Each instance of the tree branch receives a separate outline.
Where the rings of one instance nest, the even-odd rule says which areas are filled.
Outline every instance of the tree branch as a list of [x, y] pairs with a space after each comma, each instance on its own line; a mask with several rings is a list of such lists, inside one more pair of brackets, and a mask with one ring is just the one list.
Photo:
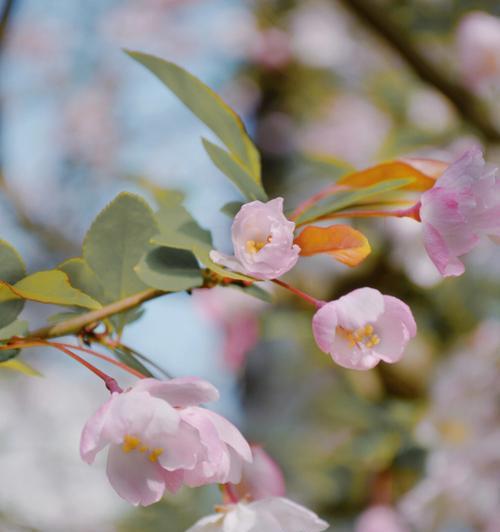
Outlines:
[[88, 312], [82, 315], [72, 318], [51, 326], [41, 328], [30, 333], [22, 339], [28, 340], [31, 339], [40, 339], [53, 338], [78, 333], [86, 326], [104, 319], [111, 316], [134, 308], [145, 302], [162, 296], [171, 293], [155, 289], [148, 289], [108, 305], [100, 309]]
[[406, 37], [407, 32], [392, 21], [386, 8], [380, 8], [373, 5], [373, 0], [341, 0], [345, 7], [367, 26], [385, 40], [406, 62], [423, 81], [433, 86], [449, 99], [463, 119], [476, 128], [488, 142], [500, 143], [500, 132], [494, 123], [490, 119], [487, 107], [484, 103], [465, 87], [459, 83], [452, 80], [444, 74], [443, 70], [432, 64]]

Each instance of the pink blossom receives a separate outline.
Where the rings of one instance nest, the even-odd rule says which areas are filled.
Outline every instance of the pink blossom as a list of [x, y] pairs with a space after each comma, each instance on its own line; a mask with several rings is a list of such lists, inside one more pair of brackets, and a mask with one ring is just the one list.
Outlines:
[[409, 528], [404, 523], [394, 509], [388, 506], [380, 505], [376, 505], [370, 507], [361, 514], [356, 522], [355, 532], [409, 532]]
[[324, 304], [313, 317], [313, 333], [316, 341], [321, 350], [330, 354], [335, 362], [344, 367], [352, 369], [367, 370], [377, 365], [380, 360], [390, 363], [399, 361], [409, 340], [416, 334], [416, 325], [410, 309], [405, 303], [395, 297], [383, 295], [377, 290], [365, 287], [353, 291], [337, 300]]
[[486, 92], [488, 88], [497, 86], [500, 79], [500, 18], [491, 15], [484, 12], [477, 11], [469, 13], [461, 20], [457, 30], [457, 46], [459, 65], [467, 84], [472, 88], [481, 92]]
[[228, 256], [213, 250], [210, 254], [211, 259], [215, 262], [232, 270], [246, 274], [259, 279], [273, 279], [279, 277], [291, 269], [296, 263], [298, 259], [300, 248], [293, 243], [295, 224], [287, 219], [283, 213], [283, 198], [278, 197], [266, 203], [255, 201], [243, 205], [233, 221], [232, 230], [232, 239], [235, 256]]
[[424, 244], [427, 252], [439, 271], [444, 276], [457, 276], [462, 274], [465, 268], [459, 257], [469, 252], [479, 241], [482, 235], [500, 236], [500, 179], [496, 176], [497, 168], [485, 164], [481, 151], [477, 147], [469, 150], [460, 158], [449, 166], [447, 170], [437, 179], [436, 184], [422, 195], [421, 200], [420, 218], [423, 224]]
[[286, 495], [286, 489], [284, 477], [280, 467], [262, 447], [255, 444], [251, 446], [253, 457], [252, 463], [244, 463], [241, 481], [239, 484], [231, 486], [232, 492], [238, 495], [238, 499], [246, 499], [255, 500], [264, 499], [270, 497], [280, 497]]
[[203, 518], [185, 532], [310, 532], [320, 532], [327, 529], [329, 525], [315, 514], [302, 506], [288, 499], [279, 497], [272, 497], [247, 504], [242, 502], [220, 508], [218, 513]]
[[133, 504], [146, 506], [158, 501], [166, 489], [174, 493], [183, 483], [194, 488], [209, 483], [240, 482], [243, 461], [252, 461], [251, 449], [238, 430], [224, 418], [197, 405], [219, 399], [218, 391], [209, 382], [193, 378], [179, 378], [166, 381], [151, 379], [140, 380], [123, 393], [113, 393], [111, 397], [87, 422], [82, 433], [80, 451], [83, 460], [90, 464], [94, 461], [96, 454], [108, 446], [107, 474], [110, 482], [119, 495]]

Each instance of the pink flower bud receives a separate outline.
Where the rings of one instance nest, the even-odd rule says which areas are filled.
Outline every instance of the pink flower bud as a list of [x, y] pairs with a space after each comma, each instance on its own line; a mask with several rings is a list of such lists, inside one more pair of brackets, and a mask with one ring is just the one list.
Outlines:
[[333, 360], [341, 366], [352, 369], [367, 370], [377, 365], [380, 360], [391, 363], [399, 361], [409, 340], [416, 334], [416, 325], [410, 309], [405, 303], [395, 297], [383, 295], [377, 290], [365, 287], [355, 290], [344, 296], [321, 307], [313, 317], [313, 333], [316, 341], [321, 350], [331, 355]]
[[279, 466], [261, 446], [257, 445], [252, 445], [253, 463], [244, 463], [241, 481], [240, 483], [231, 487], [233, 493], [237, 495], [239, 499], [244, 499], [257, 500], [269, 497], [280, 497], [286, 494], [285, 480], [282, 472]]
[[235, 505], [229, 505], [219, 509], [219, 513], [203, 518], [185, 532], [311, 532], [320, 532], [330, 528], [328, 524], [311, 511], [288, 499], [279, 497], [272, 497], [247, 504], [241, 502]]
[[166, 381], [151, 379], [140, 380], [123, 393], [113, 393], [110, 399], [92, 416], [83, 429], [80, 446], [80, 452], [83, 460], [92, 464], [98, 452], [108, 446], [107, 472], [110, 483], [119, 495], [133, 504], [146, 506], [158, 501], [166, 489], [174, 493], [183, 484], [193, 487], [211, 483], [240, 482], [243, 461], [252, 461], [251, 449], [239, 431], [223, 417], [197, 405], [219, 399], [218, 391], [209, 382], [193, 378], [179, 378]]
[[500, 237], [500, 180], [497, 174], [497, 168], [485, 164], [481, 151], [477, 147], [469, 150], [460, 158], [449, 166], [431, 189], [422, 194], [420, 216], [423, 226], [424, 243], [427, 252], [439, 271], [444, 276], [457, 276], [462, 274], [465, 268], [459, 257], [467, 253], [478, 244], [481, 236], [486, 235]]
[[300, 250], [299, 246], [293, 243], [295, 224], [287, 219], [283, 213], [283, 198], [276, 198], [266, 203], [255, 201], [243, 205], [234, 219], [232, 227], [232, 239], [235, 256], [228, 256], [212, 249], [209, 257], [216, 263], [230, 269], [262, 280], [278, 278], [292, 268], [297, 262]]

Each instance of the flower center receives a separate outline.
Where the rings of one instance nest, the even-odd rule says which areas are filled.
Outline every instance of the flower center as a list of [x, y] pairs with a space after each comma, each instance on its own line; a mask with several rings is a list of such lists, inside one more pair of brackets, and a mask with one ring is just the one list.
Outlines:
[[351, 347], [361, 344], [368, 348], [372, 348], [380, 343], [380, 337], [374, 333], [374, 327], [370, 324], [357, 329], [353, 331], [349, 330], [339, 327], [337, 329], [349, 342]]
[[272, 237], [270, 234], [265, 241], [248, 240], [246, 243], [246, 248], [247, 252], [254, 254], [261, 250], [266, 244], [271, 242], [272, 241]]
[[148, 457], [151, 462], [155, 463], [158, 461], [158, 457], [164, 452], [164, 448], [156, 448], [150, 449], [148, 446], [144, 445], [138, 437], [129, 435], [125, 435], [122, 446], [122, 451], [125, 453], [129, 453], [135, 450], [137, 450], [142, 453], [146, 453], [149, 451]]

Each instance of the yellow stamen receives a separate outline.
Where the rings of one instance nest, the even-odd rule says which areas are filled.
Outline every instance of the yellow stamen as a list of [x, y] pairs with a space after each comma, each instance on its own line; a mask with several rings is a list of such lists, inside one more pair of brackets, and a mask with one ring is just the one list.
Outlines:
[[149, 448], [147, 446], [143, 445], [139, 448], [140, 453], [141, 452], [145, 452], [148, 451]]
[[139, 438], [135, 437], [136, 436], [125, 435], [122, 447], [123, 452], [128, 453], [136, 449], [140, 444], [141, 443]]
[[347, 330], [341, 327], [337, 327], [337, 332], [343, 335], [349, 343], [350, 347], [354, 347], [358, 344], [364, 344], [368, 348], [372, 348], [380, 343], [380, 339], [378, 335], [374, 333], [374, 326], [370, 324], [363, 327], [359, 328], [354, 331]]
[[252, 240], [248, 240], [246, 243], [246, 248], [249, 253], [256, 253], [262, 249], [266, 244], [268, 242], [263, 242]]
[[149, 460], [154, 463], [158, 461], [158, 457], [163, 453], [163, 449], [161, 448], [154, 448], [149, 455]]

